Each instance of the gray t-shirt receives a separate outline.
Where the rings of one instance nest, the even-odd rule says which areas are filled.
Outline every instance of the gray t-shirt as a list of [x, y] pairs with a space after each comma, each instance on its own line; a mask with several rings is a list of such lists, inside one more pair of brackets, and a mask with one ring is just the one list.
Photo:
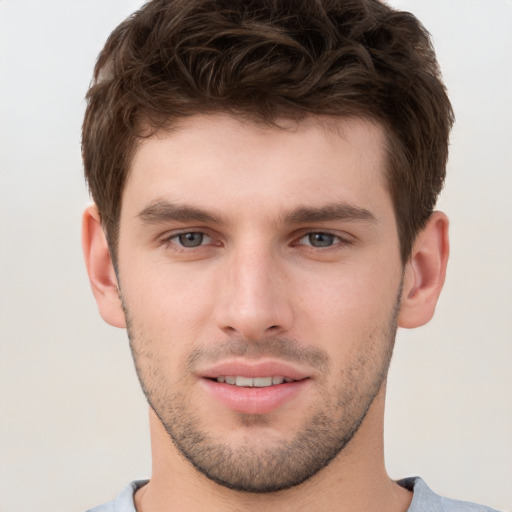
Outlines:
[[[401, 486], [413, 492], [413, 499], [407, 512], [497, 512], [496, 510], [485, 506], [463, 501], [450, 499], [439, 496], [432, 491], [420, 477], [412, 477], [397, 481]], [[136, 490], [147, 483], [147, 480], [133, 481], [118, 495], [116, 499], [110, 502], [91, 509], [86, 512], [136, 512], [133, 500], [133, 497]]]

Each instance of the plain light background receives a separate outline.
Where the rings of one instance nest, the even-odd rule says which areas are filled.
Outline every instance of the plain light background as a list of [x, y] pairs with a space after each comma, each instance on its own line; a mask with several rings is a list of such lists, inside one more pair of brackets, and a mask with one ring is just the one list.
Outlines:
[[[105, 325], [98, 316], [83, 266], [80, 245], [80, 215], [89, 200], [82, 176], [80, 153], [80, 129], [85, 94], [96, 57], [111, 29], [142, 3], [134, 0], [0, 0], [0, 318], [1, 340], [0, 377], [0, 512], [43, 512], [80, 511], [113, 498], [131, 479], [151, 476], [146, 406], [134, 373], [125, 333]], [[458, 119], [452, 137], [447, 183], [439, 205], [451, 218], [452, 253], [446, 285], [434, 320], [428, 326], [414, 331], [400, 331], [389, 383], [386, 423], [387, 463], [390, 475], [395, 478], [420, 474], [438, 493], [485, 503], [503, 510], [512, 510], [512, 4], [511, 0], [397, 0], [392, 4], [415, 13], [431, 32]]]

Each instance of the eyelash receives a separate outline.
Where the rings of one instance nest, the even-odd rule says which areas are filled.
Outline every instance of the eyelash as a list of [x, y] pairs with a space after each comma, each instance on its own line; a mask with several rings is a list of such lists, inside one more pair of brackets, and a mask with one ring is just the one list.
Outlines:
[[[327, 231], [302, 231], [298, 237], [295, 237], [291, 245], [294, 246], [303, 246], [307, 247], [311, 250], [320, 251], [324, 252], [334, 248], [341, 248], [354, 244], [351, 240], [338, 234]], [[180, 252], [185, 252], [189, 253], [195, 250], [199, 250], [209, 245], [216, 239], [205, 231], [197, 230], [190, 230], [173, 233], [162, 241], [166, 247], [171, 248], [175, 251]], [[326, 237], [332, 239], [332, 244], [323, 246], [314, 246], [312, 243], [300, 243], [301, 240], [306, 239], [311, 242], [311, 237], [316, 235]], [[183, 235], [201, 235], [202, 237], [199, 245], [188, 247], [178, 241]], [[206, 244], [203, 243], [206, 236], [211, 241]], [[220, 241], [212, 245], [221, 246]]]
[[178, 239], [183, 236], [188, 235], [201, 235], [203, 238], [200, 242], [203, 242], [204, 236], [208, 238], [213, 241], [214, 239], [213, 237], [204, 231], [196, 230], [191, 230], [189, 231], [183, 231], [176, 233], [174, 233], [164, 239], [163, 241], [166, 247], [171, 247], [177, 251], [184, 251], [189, 252], [195, 249], [198, 249], [205, 246], [203, 243], [200, 243], [200, 245], [191, 247], [187, 247], [183, 245], [178, 242], [173, 242], [173, 240]]
[[[326, 231], [308, 231], [298, 238], [294, 245], [303, 245], [311, 248], [317, 250], [327, 250], [336, 247], [349, 245], [351, 242], [347, 239], [339, 235]], [[312, 236], [322, 237], [326, 237], [327, 239], [331, 239], [331, 244], [322, 246], [323, 245], [317, 246], [313, 245], [312, 240]], [[310, 243], [300, 244], [299, 242], [304, 239], [308, 239]]]

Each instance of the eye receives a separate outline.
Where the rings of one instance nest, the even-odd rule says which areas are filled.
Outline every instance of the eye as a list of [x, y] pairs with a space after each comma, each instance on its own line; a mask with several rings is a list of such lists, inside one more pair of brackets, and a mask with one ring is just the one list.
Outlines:
[[318, 232], [312, 232], [305, 235], [298, 240], [298, 244], [311, 246], [317, 248], [321, 248], [330, 247], [335, 244], [339, 243], [343, 241], [340, 237], [330, 233]]
[[206, 234], [201, 232], [185, 232], [174, 235], [168, 239], [168, 242], [173, 243], [185, 248], [194, 248], [199, 247], [203, 245], [212, 243], [212, 238]]

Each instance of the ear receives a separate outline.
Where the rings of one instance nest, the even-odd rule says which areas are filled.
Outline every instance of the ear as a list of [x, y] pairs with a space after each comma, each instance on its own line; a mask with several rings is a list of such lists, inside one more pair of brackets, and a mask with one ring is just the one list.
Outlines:
[[405, 268], [404, 282], [400, 312], [398, 318], [398, 326], [406, 328], [413, 328], [426, 324], [433, 316], [438, 299], [445, 280], [446, 270], [449, 253], [448, 218], [441, 212], [433, 212], [425, 227], [418, 235], [414, 244], [410, 258]]
[[87, 270], [92, 290], [102, 317], [106, 322], [116, 327], [124, 328], [126, 324], [118, 284], [106, 238], [101, 223], [99, 212], [95, 205], [91, 205], [84, 211], [82, 225], [82, 246]]

